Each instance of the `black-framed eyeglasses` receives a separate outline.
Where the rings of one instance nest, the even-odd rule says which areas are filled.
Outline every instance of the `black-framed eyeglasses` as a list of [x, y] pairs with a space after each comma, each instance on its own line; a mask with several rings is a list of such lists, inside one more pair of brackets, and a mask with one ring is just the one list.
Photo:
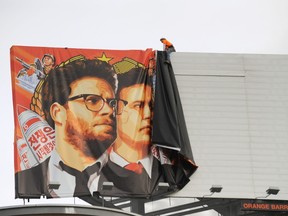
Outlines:
[[100, 111], [104, 106], [105, 103], [108, 103], [109, 106], [112, 107], [116, 115], [120, 115], [123, 111], [124, 107], [126, 106], [128, 102], [124, 100], [120, 99], [112, 98], [104, 99], [102, 96], [93, 94], [79, 94], [81, 95], [77, 95], [67, 99], [69, 100], [67, 101], [72, 101], [83, 97], [86, 108], [91, 111], [96, 112]]

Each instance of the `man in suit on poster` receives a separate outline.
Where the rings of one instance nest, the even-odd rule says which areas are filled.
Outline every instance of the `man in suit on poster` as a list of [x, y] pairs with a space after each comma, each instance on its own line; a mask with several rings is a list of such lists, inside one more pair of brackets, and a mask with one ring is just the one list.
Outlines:
[[[118, 86], [117, 97], [128, 102], [121, 115], [117, 116], [117, 138], [112, 147], [112, 149], [109, 155], [109, 161], [103, 169], [103, 173], [109, 182], [113, 182], [114, 186], [111, 193], [116, 196], [125, 196], [134, 195], [142, 197], [149, 196], [156, 188], [161, 177], [161, 168], [156, 147], [151, 147], [152, 107], [152, 96], [151, 79], [148, 74], [148, 70], [138, 67], [140, 68], [134, 68], [125, 73], [118, 74]], [[108, 195], [109, 192], [105, 191], [103, 193]]]
[[83, 57], [66, 64], [51, 71], [43, 84], [42, 95], [42, 105], [46, 120], [51, 127], [55, 128], [56, 140], [56, 144], [55, 149], [50, 157], [42, 163], [33, 168], [16, 173], [16, 197], [39, 197], [43, 195], [50, 197], [56, 197], [87, 196], [98, 190], [99, 179], [101, 170], [108, 160], [107, 150], [116, 138], [116, 121], [115, 116], [121, 113], [125, 105], [125, 101], [115, 99], [116, 79], [116, 75], [112, 67], [107, 63], [96, 59], [87, 60]]

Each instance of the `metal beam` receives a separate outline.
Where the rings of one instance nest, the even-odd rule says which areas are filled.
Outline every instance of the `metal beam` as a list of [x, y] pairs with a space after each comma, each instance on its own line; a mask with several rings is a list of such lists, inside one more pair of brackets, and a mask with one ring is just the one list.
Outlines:
[[116, 209], [120, 209], [120, 208], [116, 206], [112, 203], [110, 201], [106, 201], [105, 199], [99, 197], [93, 196], [82, 196], [84, 197], [79, 197], [77, 198], [81, 199], [86, 202], [94, 206], [99, 206], [111, 208]]
[[182, 205], [180, 205], [164, 209], [151, 212], [145, 214], [145, 216], [151, 216], [164, 214], [169, 213], [181, 211], [185, 209], [189, 209], [194, 208], [201, 206], [202, 206], [202, 209], [204, 205], [209, 205], [214, 203], [218, 201], [215, 200], [224, 200], [222, 199], [207, 199], [205, 198], [199, 201]]

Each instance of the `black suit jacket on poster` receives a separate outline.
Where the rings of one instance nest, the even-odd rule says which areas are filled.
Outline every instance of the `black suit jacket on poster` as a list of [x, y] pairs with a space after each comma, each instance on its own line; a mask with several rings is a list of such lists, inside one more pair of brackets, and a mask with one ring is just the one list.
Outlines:
[[[39, 198], [44, 195], [48, 198], [52, 198], [48, 188], [47, 176], [48, 168], [50, 157], [45, 160], [45, 161], [34, 167], [16, 173], [15, 176], [15, 187], [16, 191], [15, 196], [17, 198]], [[79, 192], [78, 191], [76, 195], [75, 194], [73, 195], [79, 197], [84, 196], [91, 196], [90, 192], [87, 192], [87, 187], [83, 185], [83, 193]], [[98, 187], [102, 187], [101, 179], [102, 179], [100, 175], [100, 181], [99, 179]]]
[[[184, 186], [190, 178], [183, 178], [183, 173], [179, 167], [168, 165], [160, 165], [160, 162], [155, 158], [153, 158], [152, 176], [151, 180], [145, 170], [141, 175], [125, 169], [110, 161], [102, 169], [98, 186], [99, 191], [102, 195], [128, 197], [148, 197], [163, 194], [163, 191], [158, 191], [157, 188], [159, 182], [168, 182], [170, 187], [169, 190], [177, 191], [180, 188], [175, 185], [179, 184], [179, 179], [181, 179]], [[15, 175], [15, 187], [16, 191], [15, 196], [17, 198], [40, 198], [43, 194], [50, 199], [51, 196], [47, 187], [47, 174], [50, 157], [45, 160], [45, 161], [38, 165], [29, 169], [18, 172]], [[102, 190], [102, 183], [107, 182], [113, 182], [114, 186], [112, 190], [108, 191], [106, 190]], [[85, 194], [82, 196], [90, 196], [90, 194]]]
[[109, 196], [132, 197], [143, 197], [147, 198], [157, 193], [156, 189], [157, 189], [159, 181], [162, 181], [162, 169], [159, 161], [154, 157], [153, 158], [152, 172], [151, 179], [148, 175], [144, 169], [142, 174], [138, 174], [132, 171], [126, 169], [116, 164], [109, 159], [107, 164], [102, 170], [103, 176], [102, 183], [106, 181], [113, 182], [114, 186], [111, 190], [104, 190], [100, 189], [100, 194]]
[[15, 197], [18, 198], [39, 198], [43, 195], [51, 195], [48, 193], [47, 182], [47, 174], [50, 157], [45, 160], [45, 161], [34, 167], [16, 173], [15, 176]]

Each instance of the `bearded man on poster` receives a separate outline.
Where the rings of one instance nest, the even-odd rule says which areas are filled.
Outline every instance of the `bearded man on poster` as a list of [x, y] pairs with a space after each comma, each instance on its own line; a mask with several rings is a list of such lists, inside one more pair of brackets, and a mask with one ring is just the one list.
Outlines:
[[116, 115], [121, 114], [122, 110], [125, 105], [125, 101], [115, 99], [116, 81], [116, 76], [112, 66], [105, 62], [96, 59], [87, 60], [84, 57], [74, 60], [52, 70], [47, 77], [43, 85], [42, 94], [42, 107], [48, 124], [55, 129], [56, 139], [56, 146], [54, 151], [50, 157], [42, 163], [33, 168], [16, 173], [16, 191], [19, 193], [15, 196], [21, 198], [38, 197], [45, 195], [48, 197], [78, 197], [90, 195], [98, 189], [101, 170], [108, 160], [107, 150], [116, 138]]

